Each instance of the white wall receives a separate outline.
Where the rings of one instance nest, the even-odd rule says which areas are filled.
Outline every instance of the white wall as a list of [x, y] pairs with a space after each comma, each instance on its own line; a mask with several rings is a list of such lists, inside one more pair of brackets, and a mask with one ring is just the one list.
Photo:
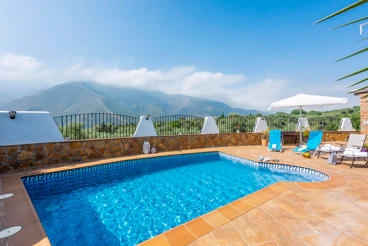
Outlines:
[[9, 145], [36, 143], [55, 142], [64, 141], [63, 137], [60, 131], [53, 118], [49, 112], [35, 111], [17, 111], [15, 119], [10, 119], [9, 115], [9, 111], [0, 111], [0, 146]]
[[152, 121], [151, 118], [151, 116], [147, 121], [146, 116], [147, 115], [143, 115], [142, 117], [141, 115], [138, 125], [134, 134], [134, 137], [138, 137], [153, 136], [157, 136], [157, 134]]
[[207, 116], [206, 118], [205, 116], [205, 121], [201, 131], [201, 134], [215, 134], [219, 133], [219, 131], [214, 118], [211, 116]]

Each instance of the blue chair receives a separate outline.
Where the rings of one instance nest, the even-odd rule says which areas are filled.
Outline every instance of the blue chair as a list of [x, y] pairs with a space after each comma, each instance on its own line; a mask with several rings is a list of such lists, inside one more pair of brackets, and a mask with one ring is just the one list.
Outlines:
[[[311, 151], [316, 151], [322, 141], [322, 137], [323, 135], [322, 131], [311, 131], [309, 135], [308, 141], [306, 145], [307, 146], [300, 146], [290, 151], [290, 154], [293, 153], [300, 155], [303, 153]], [[315, 154], [314, 152], [313, 156]]]
[[279, 151], [281, 154], [282, 149], [281, 140], [281, 130], [270, 130], [269, 138], [268, 151]]

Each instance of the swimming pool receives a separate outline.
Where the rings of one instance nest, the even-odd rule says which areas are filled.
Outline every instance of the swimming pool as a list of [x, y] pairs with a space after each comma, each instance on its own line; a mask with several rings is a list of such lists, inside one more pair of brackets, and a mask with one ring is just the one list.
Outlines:
[[278, 164], [261, 163], [217, 152], [149, 158], [117, 162], [107, 164], [21, 178], [24, 184], [52, 245], [134, 245], [213, 210], [224, 205], [279, 181], [319, 181], [328, 179], [327, 175], [310, 169]]

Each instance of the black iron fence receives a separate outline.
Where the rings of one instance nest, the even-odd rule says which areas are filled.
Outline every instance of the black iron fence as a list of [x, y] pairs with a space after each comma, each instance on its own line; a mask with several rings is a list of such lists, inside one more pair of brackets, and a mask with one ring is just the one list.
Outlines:
[[[265, 118], [268, 125], [269, 129], [279, 129], [282, 131], [296, 131], [299, 117], [293, 116], [267, 116]], [[311, 130], [338, 130], [341, 119], [336, 117], [331, 117], [327, 116], [321, 117], [322, 116], [317, 116], [315, 117], [307, 117], [308, 122]]]
[[[253, 116], [242, 116], [233, 116], [221, 117], [215, 118], [217, 125], [219, 129], [220, 133], [250, 132], [252, 132], [256, 121], [257, 117]], [[299, 117], [293, 116], [264, 116], [266, 121], [269, 129], [279, 129], [282, 131], [289, 132], [296, 131]], [[308, 120], [311, 130], [338, 130], [339, 124], [341, 119], [334, 117], [309, 117]]]
[[128, 137], [134, 134], [137, 125], [139, 121], [139, 118], [130, 116], [116, 114], [106, 113], [88, 113], [84, 114], [79, 114], [63, 116], [53, 117], [60, 130], [64, 138], [72, 140], [83, 139], [105, 138]]
[[163, 116], [152, 118], [153, 123], [155, 128], [158, 135], [169, 135], [190, 134], [200, 134], [204, 122], [204, 118], [195, 116], [187, 115], [171, 115], [169, 116]]
[[233, 116], [221, 117], [215, 118], [220, 133], [226, 133], [245, 132], [252, 132], [255, 123], [256, 117], [252, 116], [240, 116], [235, 115], [237, 116]]
[[[133, 135], [139, 122], [139, 118], [131, 116], [107, 113], [89, 113], [85, 114], [81, 114], [53, 117], [58, 126], [64, 138], [72, 140], [83, 139], [105, 138], [128, 137]], [[202, 128], [204, 123], [204, 118], [195, 116], [185, 115], [171, 115], [151, 118], [158, 135], [200, 134]], [[252, 132], [256, 121], [256, 116], [245, 116], [235, 115], [224, 117], [215, 117], [216, 123], [220, 132], [221, 133]], [[269, 129], [279, 129], [286, 132], [295, 131], [298, 120], [297, 116], [272, 115], [264, 117], [268, 125]], [[339, 124], [341, 119], [336, 117], [322, 117], [307, 117], [311, 130], [338, 130]]]
[[341, 118], [334, 117], [318, 116], [319, 117], [315, 117], [307, 118], [311, 129], [316, 130], [338, 130], [340, 124]]
[[263, 118], [267, 119], [266, 120], [269, 129], [278, 129], [285, 132], [289, 132], [294, 131], [296, 130], [296, 126], [298, 122], [298, 117], [290, 116], [268, 116]]

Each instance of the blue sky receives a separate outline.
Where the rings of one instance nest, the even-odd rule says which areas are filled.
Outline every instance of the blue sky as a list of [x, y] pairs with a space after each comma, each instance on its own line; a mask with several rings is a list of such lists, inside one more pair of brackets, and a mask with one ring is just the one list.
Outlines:
[[[365, 6], [323, 23], [313, 26], [314, 22], [354, 2], [349, 0], [274, 1], [155, 1], [0, 1], [0, 83], [29, 85], [46, 83], [51, 85], [76, 80], [94, 80], [102, 83], [156, 89], [172, 94], [180, 93], [224, 102], [234, 107], [265, 109], [274, 101], [300, 93], [346, 97], [347, 86], [362, 77], [358, 77], [341, 82], [333, 82], [338, 78], [364, 67], [363, 55], [337, 63], [332, 61], [366, 47], [365, 42], [355, 42], [361, 38], [358, 25], [330, 31], [331, 27], [365, 16]], [[358, 105], [358, 98], [349, 95], [350, 106]]]

